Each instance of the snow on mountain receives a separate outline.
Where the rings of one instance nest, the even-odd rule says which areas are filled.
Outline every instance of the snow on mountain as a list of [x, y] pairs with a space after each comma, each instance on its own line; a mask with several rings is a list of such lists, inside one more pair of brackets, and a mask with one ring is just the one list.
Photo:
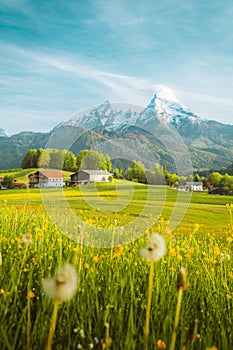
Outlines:
[[0, 137], [8, 137], [9, 136], [7, 132], [5, 130], [1, 129], [0, 130]]
[[91, 108], [85, 112], [74, 115], [72, 119], [62, 123], [63, 126], [67, 125], [72, 126], [80, 126], [92, 130], [98, 130], [105, 129], [109, 131], [116, 130], [126, 130], [133, 126], [139, 126], [141, 127], [147, 123], [152, 121], [159, 120], [178, 128], [179, 125], [187, 122], [193, 124], [197, 123], [199, 124], [201, 120], [196, 114], [189, 110], [178, 101], [171, 93], [169, 89], [166, 90], [162, 89], [155, 93], [149, 104], [144, 109], [137, 106], [124, 104], [113, 104], [111, 105], [109, 101], [106, 101], [102, 104], [94, 108]]

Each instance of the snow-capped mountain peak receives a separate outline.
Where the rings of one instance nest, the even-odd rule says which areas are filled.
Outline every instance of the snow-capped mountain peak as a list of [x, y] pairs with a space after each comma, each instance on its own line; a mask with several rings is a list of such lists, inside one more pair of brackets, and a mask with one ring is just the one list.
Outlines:
[[164, 122], [175, 127], [187, 122], [193, 124], [200, 123], [201, 118], [181, 104], [177, 98], [171, 93], [170, 89], [163, 88], [157, 91], [149, 103], [144, 109], [137, 106], [125, 104], [111, 104], [108, 100], [96, 107], [91, 108], [82, 113], [76, 114], [73, 118], [62, 124], [63, 125], [78, 126], [93, 130], [126, 130], [133, 126], [142, 127], [148, 123], [155, 120]]

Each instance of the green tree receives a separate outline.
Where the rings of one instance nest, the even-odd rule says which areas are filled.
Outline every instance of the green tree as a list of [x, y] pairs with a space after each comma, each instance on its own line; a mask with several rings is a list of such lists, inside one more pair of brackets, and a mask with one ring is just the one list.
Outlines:
[[10, 189], [14, 188], [14, 177], [9, 175], [5, 175], [7, 176], [4, 176], [2, 183], [2, 187], [3, 186], [7, 188]]
[[50, 158], [49, 167], [55, 169], [62, 169], [63, 167], [64, 162], [66, 154], [66, 152], [65, 150], [61, 150], [51, 149], [50, 154]]
[[140, 161], [138, 162], [135, 160], [133, 160], [131, 164], [131, 167], [129, 167], [126, 174], [126, 178], [129, 180], [133, 181], [137, 181], [141, 183], [145, 183], [147, 182], [146, 177], [146, 170], [144, 166]]
[[228, 175], [230, 174], [225, 174], [224, 176], [223, 174], [220, 184], [220, 186], [223, 187], [225, 191], [229, 192], [233, 192], [233, 176]]
[[178, 179], [179, 184], [180, 186], [184, 186], [186, 184], [187, 178], [186, 176], [180, 176]]
[[124, 174], [122, 169], [116, 168], [114, 170], [114, 177], [118, 179], [123, 179], [124, 178]]
[[77, 170], [80, 170], [82, 166], [82, 163], [87, 154], [88, 154], [89, 150], [81, 150], [76, 159], [76, 162]]
[[213, 187], [217, 187], [221, 186], [222, 176], [221, 174], [217, 172], [214, 172], [210, 174], [207, 178], [207, 182], [209, 182]]
[[25, 169], [32, 168], [39, 168], [40, 166], [40, 161], [43, 151], [43, 149], [41, 148], [37, 149], [32, 149], [28, 150], [23, 159], [21, 163], [21, 168]]
[[177, 175], [174, 173], [175, 174], [170, 174], [169, 172], [168, 177], [168, 185], [171, 186], [177, 186], [178, 184], [178, 179], [179, 179]]
[[67, 171], [75, 171], [77, 169], [76, 164], [76, 158], [72, 152], [67, 152], [63, 165], [63, 169]]
[[82, 150], [77, 157], [76, 163], [77, 165], [78, 170], [82, 169], [97, 170], [104, 170], [111, 171], [112, 167], [112, 164], [109, 156], [108, 155], [104, 155], [98, 152], [99, 151], [94, 151]]
[[155, 183], [159, 185], [167, 183], [166, 182], [165, 175], [165, 173], [167, 177], [167, 171], [163, 168], [161, 169], [159, 164], [157, 162], [155, 165], [155, 173], [154, 171], [155, 179]]
[[194, 182], [200, 182], [201, 180], [201, 178], [197, 172], [194, 176]]

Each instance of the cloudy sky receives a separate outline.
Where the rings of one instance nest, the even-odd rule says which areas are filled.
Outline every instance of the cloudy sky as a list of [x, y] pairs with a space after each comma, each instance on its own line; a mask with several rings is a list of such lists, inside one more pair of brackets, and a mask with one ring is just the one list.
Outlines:
[[130, 103], [145, 106], [153, 96], [154, 92], [162, 87], [168, 87], [182, 103], [202, 117], [232, 124], [233, 120], [233, 0], [201, 0], [108, 0], [0, 0], [0, 24], [1, 28], [0, 43], [0, 87], [1, 91], [0, 112], [0, 127], [12, 134], [24, 130], [47, 131], [63, 120], [69, 119], [74, 114], [84, 109], [101, 103], [108, 99], [115, 103]]

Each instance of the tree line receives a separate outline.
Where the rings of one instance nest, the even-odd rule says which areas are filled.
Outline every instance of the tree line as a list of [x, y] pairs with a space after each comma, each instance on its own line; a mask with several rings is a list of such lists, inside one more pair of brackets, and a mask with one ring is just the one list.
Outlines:
[[71, 152], [66, 150], [50, 149], [45, 149], [40, 148], [38, 149], [32, 149], [28, 150], [23, 159], [21, 165], [22, 169], [37, 168], [45, 168], [60, 169], [68, 171], [77, 171], [82, 169], [97, 170], [103, 170], [112, 171], [112, 164], [109, 155], [104, 155], [96, 151], [88, 150], [83, 150], [76, 156]]
[[105, 170], [113, 173], [115, 178], [121, 179], [125, 179], [142, 183], [175, 186], [184, 186], [188, 182], [202, 182], [206, 188], [215, 187], [221, 187], [227, 192], [233, 192], [233, 176], [226, 174], [222, 174], [218, 172], [213, 172], [209, 175], [207, 177], [201, 176], [197, 173], [186, 176], [179, 176], [174, 173], [170, 173], [167, 169], [165, 164], [161, 166], [156, 163], [154, 169], [146, 169], [143, 163], [139, 161], [133, 160], [127, 170], [124, 172], [122, 168], [113, 168], [113, 166], [109, 155], [102, 154], [96, 151], [88, 150], [81, 150], [78, 155], [75, 156], [72, 152], [66, 150], [50, 149], [30, 149], [25, 155], [22, 161], [21, 167], [24, 169], [31, 168], [46, 168], [61, 169], [69, 171], [77, 171], [82, 169], [97, 170]]

